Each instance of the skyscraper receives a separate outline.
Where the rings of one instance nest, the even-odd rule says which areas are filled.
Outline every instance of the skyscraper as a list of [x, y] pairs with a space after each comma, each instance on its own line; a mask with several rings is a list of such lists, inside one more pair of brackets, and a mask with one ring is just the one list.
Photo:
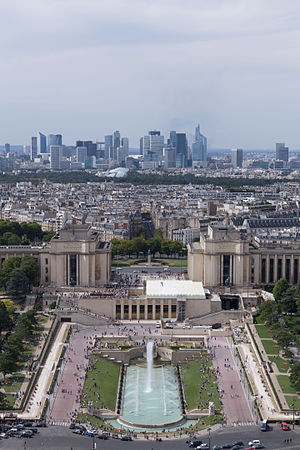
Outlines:
[[164, 136], [160, 136], [160, 131], [149, 131], [148, 135], [145, 136], [141, 139], [143, 139], [142, 144], [142, 153], [144, 157], [144, 161], [153, 161], [156, 163], [160, 162], [162, 159], [164, 143]]
[[35, 161], [33, 160], [37, 157], [38, 151], [38, 146], [37, 137], [35, 136], [31, 138], [30, 156], [31, 161]]
[[235, 148], [237, 149], [232, 149], [231, 158], [231, 162], [234, 168], [242, 168], [243, 166], [243, 150], [241, 149]]
[[113, 145], [113, 137], [112, 135], [109, 135], [105, 136], [105, 159], [111, 159], [113, 155], [110, 153], [112, 153]]
[[176, 167], [179, 168], [183, 168], [187, 167], [187, 141], [186, 134], [184, 133], [176, 133]]
[[198, 125], [195, 129], [195, 141], [192, 145], [192, 158], [193, 166], [198, 165], [203, 167], [207, 167], [207, 138], [203, 135], [200, 132], [200, 125]]
[[40, 132], [39, 133], [39, 152], [40, 154], [47, 153], [47, 143], [46, 136]]
[[283, 143], [276, 143], [276, 160], [280, 160], [283, 161], [288, 162], [289, 158], [289, 148], [284, 146], [286, 145]]
[[87, 148], [84, 146], [77, 146], [76, 149], [76, 158], [77, 162], [84, 163], [86, 158], [87, 158]]
[[5, 153], [7, 156], [10, 152], [10, 145], [11, 144], [7, 143], [5, 145]]
[[50, 146], [55, 145], [61, 146], [62, 144], [62, 135], [60, 134], [49, 134], [48, 137], [48, 148], [50, 152]]
[[53, 146], [50, 146], [50, 168], [53, 169], [60, 169], [60, 166], [62, 154], [62, 146], [55, 145], [51, 145]]

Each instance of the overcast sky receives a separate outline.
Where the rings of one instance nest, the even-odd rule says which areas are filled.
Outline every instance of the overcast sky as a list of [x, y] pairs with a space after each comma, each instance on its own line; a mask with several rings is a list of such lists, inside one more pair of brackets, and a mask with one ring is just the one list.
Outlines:
[[73, 144], [76, 139], [101, 139], [118, 128], [123, 136], [129, 136], [131, 147], [138, 146], [138, 138], [152, 129], [160, 129], [166, 136], [170, 129], [192, 133], [196, 124], [200, 122], [202, 132], [208, 137], [209, 147], [273, 148], [276, 141], [285, 142], [291, 149], [300, 147], [300, 0], [0, 0], [1, 33], [0, 37], [1, 79], [0, 102], [0, 143], [26, 144], [37, 131], [63, 133], [65, 144]]

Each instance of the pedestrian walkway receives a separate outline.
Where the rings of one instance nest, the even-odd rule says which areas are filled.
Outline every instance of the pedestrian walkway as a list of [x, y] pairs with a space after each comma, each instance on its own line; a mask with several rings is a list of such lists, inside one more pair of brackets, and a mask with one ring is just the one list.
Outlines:
[[253, 423], [253, 417], [244, 392], [240, 378], [240, 373], [236, 365], [229, 347], [227, 338], [223, 337], [218, 337], [211, 339], [210, 344], [212, 348], [214, 367], [217, 375], [220, 393], [227, 424], [232, 425], [240, 423]]

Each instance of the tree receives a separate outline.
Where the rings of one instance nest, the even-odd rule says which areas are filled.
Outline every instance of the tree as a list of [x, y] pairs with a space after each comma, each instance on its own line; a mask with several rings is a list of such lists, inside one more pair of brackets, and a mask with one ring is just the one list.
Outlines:
[[278, 280], [273, 289], [273, 294], [276, 301], [279, 301], [282, 296], [287, 290], [289, 286], [289, 285], [286, 279], [281, 278], [281, 279]]
[[161, 251], [161, 239], [154, 237], [149, 240], [148, 243], [150, 250], [153, 255], [156, 253], [160, 253]]
[[171, 254], [177, 254], [181, 252], [183, 247], [183, 244], [181, 242], [177, 241], [170, 241], [169, 245]]
[[278, 323], [279, 317], [279, 308], [277, 303], [273, 301], [264, 301], [259, 307], [259, 311], [262, 321], [265, 322], [269, 327], [270, 325]]
[[18, 300], [24, 298], [28, 291], [29, 285], [29, 281], [24, 271], [20, 268], [15, 268], [11, 273], [9, 279], [7, 283], [7, 292], [13, 299]]
[[5, 302], [0, 301], [0, 334], [4, 331], [10, 329], [12, 322], [7, 309], [4, 303]]
[[48, 232], [44, 232], [43, 237], [44, 238], [42, 238], [44, 242], [48, 242], [54, 237], [56, 233], [54, 231], [50, 231]]
[[153, 238], [154, 236], [154, 238], [159, 240], [162, 241], [163, 239], [163, 237], [161, 229], [156, 229], [154, 232]]
[[32, 285], [37, 278], [39, 274], [39, 266], [34, 257], [32, 256], [27, 256], [27, 255], [22, 258], [21, 262], [20, 267], [25, 273], [29, 281], [29, 284]]
[[290, 379], [290, 381], [296, 389], [298, 391], [300, 391], [300, 363], [296, 363], [291, 366]]
[[0, 285], [4, 288], [6, 288], [6, 286], [12, 271], [16, 268], [20, 268], [21, 258], [15, 256], [7, 259], [3, 262], [1, 271], [0, 272]]
[[18, 371], [19, 367], [18, 369], [17, 361], [15, 358], [11, 353], [7, 352], [3, 352], [0, 356], [0, 371], [3, 373], [4, 377], [8, 374], [10, 374]]
[[296, 289], [289, 287], [282, 295], [279, 299], [278, 302], [280, 305], [283, 312], [290, 314], [296, 313], [297, 311], [296, 296]]

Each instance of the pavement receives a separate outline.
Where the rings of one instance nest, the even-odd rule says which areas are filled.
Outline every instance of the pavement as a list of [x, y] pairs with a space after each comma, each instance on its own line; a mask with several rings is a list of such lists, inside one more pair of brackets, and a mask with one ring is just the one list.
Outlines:
[[228, 425], [232, 425], [240, 423], [247, 424], [254, 424], [254, 419], [250, 410], [248, 403], [240, 378], [240, 374], [231, 352], [227, 338], [223, 337], [210, 338], [210, 344], [214, 355], [213, 364], [217, 374], [219, 389], [223, 391], [221, 395], [226, 419]]

